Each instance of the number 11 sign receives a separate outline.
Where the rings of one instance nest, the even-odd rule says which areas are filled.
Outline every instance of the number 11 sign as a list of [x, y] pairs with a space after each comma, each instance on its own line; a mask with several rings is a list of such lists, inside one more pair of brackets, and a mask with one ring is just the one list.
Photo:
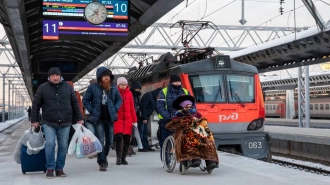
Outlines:
[[57, 28], [58, 21], [47, 21], [47, 22], [43, 24], [43, 39], [46, 40], [59, 40], [58, 31], [58, 26]]

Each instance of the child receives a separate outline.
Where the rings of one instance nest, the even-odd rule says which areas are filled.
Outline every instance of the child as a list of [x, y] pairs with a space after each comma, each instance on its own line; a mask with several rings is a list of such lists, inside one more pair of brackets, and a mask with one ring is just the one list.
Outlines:
[[[134, 107], [133, 96], [128, 85], [127, 81], [124, 77], [120, 77], [117, 79], [117, 83], [118, 89], [122, 99], [122, 104], [118, 111], [118, 119], [114, 124], [114, 131], [115, 137], [114, 135], [115, 141], [117, 158], [116, 163], [118, 165], [122, 164], [127, 166], [128, 162], [126, 160], [126, 158], [128, 150], [130, 144], [130, 140], [132, 132], [132, 127], [137, 121], [136, 113]], [[123, 148], [121, 142], [124, 141], [123, 144]]]
[[188, 160], [192, 160], [189, 166], [192, 167], [197, 167], [201, 164], [201, 159], [205, 159], [207, 168], [212, 169], [218, 167], [218, 156], [217, 154], [213, 136], [209, 128], [208, 127], [206, 118], [203, 118], [201, 114], [194, 108], [195, 98], [189, 95], [183, 95], [174, 100], [172, 105], [174, 109], [178, 110], [174, 115], [171, 122], [166, 125], [166, 128], [171, 129], [175, 129], [175, 147], [177, 160], [180, 162], [185, 162], [186, 165]]

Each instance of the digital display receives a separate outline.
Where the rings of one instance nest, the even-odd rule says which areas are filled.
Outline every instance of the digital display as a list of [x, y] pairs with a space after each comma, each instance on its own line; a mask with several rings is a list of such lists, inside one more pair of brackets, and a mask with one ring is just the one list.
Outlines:
[[62, 74], [75, 74], [79, 72], [78, 63], [79, 62], [65, 61], [39, 61], [39, 73], [48, 73], [48, 70], [52, 67], [58, 67], [61, 71]]
[[128, 23], [123, 23], [105, 22], [99, 25], [92, 25], [85, 21], [73, 21], [51, 20], [43, 20], [43, 40], [92, 40], [115, 41], [126, 41], [128, 37]]
[[[87, 5], [88, 4], [94, 0], [43, 0], [42, 6], [43, 10], [42, 12], [44, 17], [61, 17], [61, 19], [64, 17], [69, 17], [67, 18], [74, 17], [84, 17], [84, 10]], [[128, 21], [128, 0], [98, 0], [98, 2], [102, 4], [106, 7], [107, 11], [107, 20], [111, 21], [112, 20]]]

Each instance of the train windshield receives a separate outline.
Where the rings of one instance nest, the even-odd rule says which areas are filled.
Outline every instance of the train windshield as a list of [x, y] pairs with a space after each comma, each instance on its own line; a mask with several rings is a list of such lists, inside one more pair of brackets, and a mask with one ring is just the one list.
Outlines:
[[190, 78], [191, 80], [193, 91], [194, 94], [197, 102], [225, 102], [225, 97], [224, 92], [225, 94], [223, 83], [223, 76], [221, 75], [200, 75], [198, 76], [194, 76]]
[[255, 101], [254, 84], [254, 78], [253, 76], [249, 76], [237, 75], [231, 74], [233, 75], [227, 75], [227, 82], [229, 102], [253, 102]]

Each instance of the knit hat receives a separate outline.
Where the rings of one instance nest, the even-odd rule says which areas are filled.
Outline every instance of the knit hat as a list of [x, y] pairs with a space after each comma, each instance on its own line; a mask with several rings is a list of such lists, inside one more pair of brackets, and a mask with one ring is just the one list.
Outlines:
[[53, 67], [49, 69], [48, 73], [48, 77], [52, 75], [56, 74], [61, 76], [61, 70], [57, 67]]
[[181, 80], [179, 76], [180, 75], [170, 75], [170, 83], [175, 82], [179, 82], [177, 81], [181, 82]]
[[117, 80], [117, 86], [119, 86], [119, 85], [124, 83], [128, 84], [128, 83], [125, 77], [119, 77]]
[[185, 106], [190, 104], [191, 106], [192, 104], [193, 103], [189, 100], [186, 100], [184, 101], [179, 104], [182, 108], [185, 107]]
[[[174, 109], [178, 110], [182, 109], [185, 105], [190, 104], [192, 105], [195, 104], [195, 98], [193, 96], [189, 95], [184, 95], [180, 96], [173, 101], [172, 105]], [[183, 104], [184, 106], [181, 105]]]

